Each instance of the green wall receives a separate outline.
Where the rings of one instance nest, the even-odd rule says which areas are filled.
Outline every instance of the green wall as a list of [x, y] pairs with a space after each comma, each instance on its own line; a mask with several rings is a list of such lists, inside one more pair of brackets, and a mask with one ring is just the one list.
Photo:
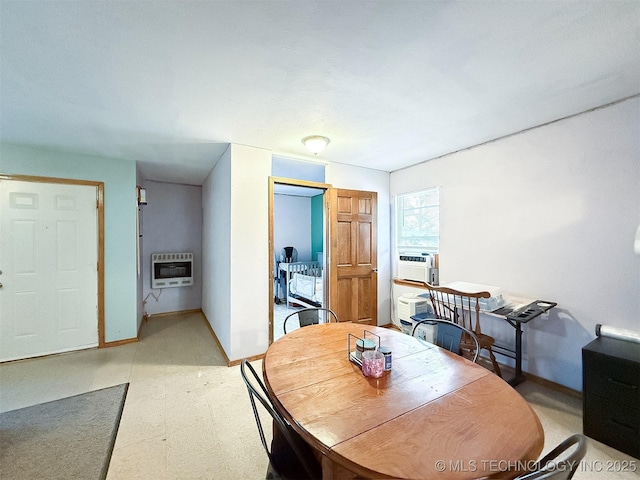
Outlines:
[[134, 161], [110, 158], [9, 144], [0, 144], [0, 173], [98, 181], [104, 182], [105, 244], [105, 341], [109, 342], [133, 338], [137, 336], [137, 316], [136, 227], [136, 166]]
[[323, 237], [324, 216], [323, 201], [323, 195], [322, 194], [311, 197], [311, 244], [312, 260], [316, 261], [318, 252], [324, 252]]

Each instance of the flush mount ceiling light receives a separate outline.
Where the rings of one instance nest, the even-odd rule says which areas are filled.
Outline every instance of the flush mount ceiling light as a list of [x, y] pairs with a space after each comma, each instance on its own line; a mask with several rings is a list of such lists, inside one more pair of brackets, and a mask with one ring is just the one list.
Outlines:
[[315, 155], [319, 153], [330, 143], [330, 139], [328, 137], [316, 135], [311, 135], [313, 136], [308, 136], [302, 139], [302, 142], [309, 151]]

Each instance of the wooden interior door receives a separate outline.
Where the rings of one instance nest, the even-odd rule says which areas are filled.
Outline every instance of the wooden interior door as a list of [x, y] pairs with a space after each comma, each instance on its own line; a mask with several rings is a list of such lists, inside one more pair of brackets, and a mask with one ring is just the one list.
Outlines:
[[330, 240], [331, 244], [330, 255], [330, 287], [329, 306], [337, 315], [340, 321], [348, 321], [377, 326], [377, 192], [335, 189], [330, 190]]

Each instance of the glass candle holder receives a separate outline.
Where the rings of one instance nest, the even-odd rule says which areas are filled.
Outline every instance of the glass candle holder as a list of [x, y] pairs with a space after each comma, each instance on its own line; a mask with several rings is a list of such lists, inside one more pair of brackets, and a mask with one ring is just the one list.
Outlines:
[[365, 376], [374, 378], [378, 378], [382, 376], [384, 372], [385, 362], [384, 355], [380, 352], [376, 350], [372, 351], [366, 351], [362, 352], [362, 371]]

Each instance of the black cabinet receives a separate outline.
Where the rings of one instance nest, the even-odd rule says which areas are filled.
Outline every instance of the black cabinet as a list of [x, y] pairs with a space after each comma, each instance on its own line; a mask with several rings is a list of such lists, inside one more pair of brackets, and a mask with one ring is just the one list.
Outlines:
[[625, 453], [640, 459], [640, 344], [628, 341], [605, 337], [598, 337], [582, 349], [583, 373], [583, 426], [584, 434]]

